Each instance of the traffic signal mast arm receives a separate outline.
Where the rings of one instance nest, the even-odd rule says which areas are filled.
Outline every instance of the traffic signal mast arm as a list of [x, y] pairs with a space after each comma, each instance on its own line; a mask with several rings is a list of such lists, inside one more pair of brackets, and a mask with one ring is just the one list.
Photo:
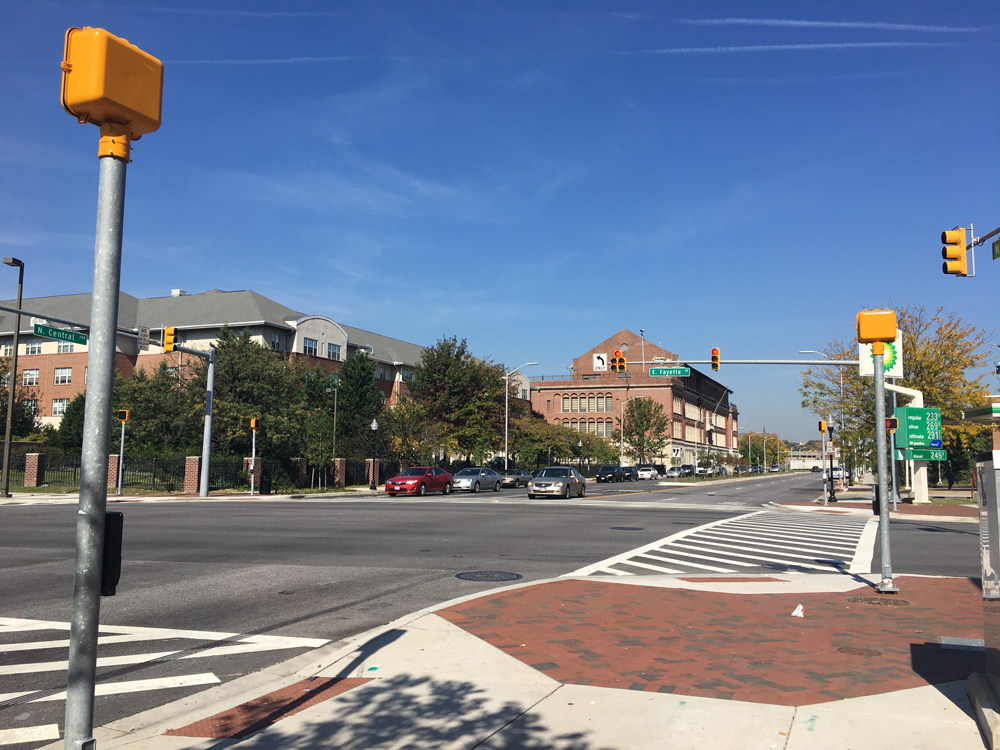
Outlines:
[[[784, 365], [823, 365], [856, 366], [860, 364], [858, 360], [765, 360], [740, 359], [735, 359], [731, 360], [725, 360], [725, 364]], [[677, 364], [693, 365], [702, 364], [712, 365], [712, 360], [677, 360]]]

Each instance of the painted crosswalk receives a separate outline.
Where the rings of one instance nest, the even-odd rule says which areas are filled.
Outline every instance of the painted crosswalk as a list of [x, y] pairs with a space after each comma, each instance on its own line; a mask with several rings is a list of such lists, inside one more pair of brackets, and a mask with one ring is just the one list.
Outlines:
[[[204, 668], [218, 668], [219, 660], [238, 655], [317, 648], [329, 642], [324, 639], [128, 626], [101, 625], [98, 640], [98, 682], [95, 693], [100, 697], [206, 687], [223, 681], [213, 672]], [[12, 709], [37, 704], [48, 705], [64, 701], [70, 624], [65, 622], [0, 617], [0, 709]], [[14, 726], [0, 713], [0, 746], [43, 742], [59, 738], [60, 717], [61, 709], [32, 710], [48, 721], [31, 726]], [[128, 679], [130, 672], [152, 669], [167, 663], [174, 664], [165, 675]], [[175, 674], [183, 669], [188, 662], [195, 668], [185, 674]], [[177, 693], [163, 693], [170, 700]]]
[[774, 511], [758, 511], [699, 526], [587, 566], [566, 576], [606, 575], [625, 576], [661, 574], [722, 574], [772, 572], [869, 572], [878, 520]]

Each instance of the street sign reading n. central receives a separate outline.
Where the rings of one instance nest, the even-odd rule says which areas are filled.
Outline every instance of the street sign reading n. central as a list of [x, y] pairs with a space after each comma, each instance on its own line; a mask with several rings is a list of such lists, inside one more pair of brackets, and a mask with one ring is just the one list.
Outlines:
[[649, 376], [654, 377], [690, 377], [690, 367], [651, 367], [648, 371]]
[[896, 435], [896, 448], [923, 448], [940, 447], [942, 438], [941, 421], [941, 409], [909, 407], [897, 407], [894, 414], [899, 420], [899, 429]]
[[77, 344], [86, 345], [88, 341], [87, 335], [73, 331], [35, 323], [33, 327], [34, 335], [43, 337]]

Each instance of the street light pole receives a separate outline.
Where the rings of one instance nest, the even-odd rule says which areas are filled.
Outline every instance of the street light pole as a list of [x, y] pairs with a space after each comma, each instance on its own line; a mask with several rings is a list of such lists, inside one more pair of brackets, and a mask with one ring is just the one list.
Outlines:
[[534, 366], [538, 364], [537, 362], [528, 362], [508, 372], [504, 375], [505, 385], [505, 424], [504, 459], [505, 459], [504, 468], [506, 472], [509, 468], [509, 450], [508, 446], [509, 424], [509, 389], [510, 385], [509, 376], [528, 366]]
[[375, 491], [377, 490], [376, 459], [376, 441], [377, 431], [379, 426], [376, 419], [372, 419], [371, 427], [373, 438], [372, 456], [371, 479], [370, 490]]
[[[9, 491], [9, 462], [12, 433], [13, 410], [15, 395], [15, 380], [17, 372], [17, 361], [19, 341], [20, 313], [16, 313], [15, 319], [11, 365], [8, 375], [8, 398], [3, 461], [3, 488], [0, 497], [11, 498]], [[11, 257], [3, 258], [3, 263], [9, 266], [19, 268], [17, 299], [17, 309], [21, 309], [24, 265], [22, 261]]]

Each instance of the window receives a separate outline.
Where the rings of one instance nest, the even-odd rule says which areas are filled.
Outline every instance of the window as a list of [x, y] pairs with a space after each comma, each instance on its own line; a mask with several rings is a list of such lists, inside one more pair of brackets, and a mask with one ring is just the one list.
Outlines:
[[681, 422], [675, 420], [673, 423], [673, 437], [679, 439], [683, 439], [683, 426]]
[[613, 422], [609, 420], [605, 423], [605, 434], [608, 438], [612, 435], [613, 429]]
[[13, 343], [4, 343], [2, 350], [2, 356], [10, 357], [13, 353]]
[[380, 366], [379, 369], [379, 376], [378, 376], [380, 380], [384, 380], [387, 379], [387, 374], [386, 367], [384, 366]]
[[595, 411], [596, 397], [592, 395], [588, 397], [588, 411], [593, 412]]
[[587, 396], [580, 396], [580, 412], [587, 412]]
[[272, 350], [277, 351], [281, 350], [280, 338], [279, 334], [275, 333], [271, 333], [270, 340], [270, 346]]
[[579, 399], [576, 397], [571, 397], [571, 412], [579, 412]]
[[578, 427], [579, 427], [578, 423], [576, 420], [572, 420], [571, 423], [571, 429], [574, 431], [578, 431]]
[[597, 436], [604, 437], [605, 433], [604, 428], [604, 421], [599, 421], [596, 426], [597, 428]]
[[673, 412], [676, 414], [683, 414], [683, 404], [682, 400], [678, 397], [673, 397]]
[[528, 397], [528, 392], [526, 389], [522, 389], [521, 392], [521, 396], [522, 400], [528, 400], [529, 396]]
[[596, 434], [596, 426], [594, 421], [590, 421], [587, 428], [587, 432], [591, 434]]
[[42, 343], [40, 339], [27, 339], [25, 343], [25, 354], [30, 355], [41, 354], [41, 349]]
[[340, 361], [341, 355], [341, 350], [340, 346], [336, 344], [328, 343], [327, 346], [327, 358], [336, 361]]
[[596, 401], [596, 408], [597, 412], [605, 412], [605, 400], [603, 395], [601, 396], [597, 396]]
[[30, 413], [33, 415], [37, 413], [37, 401], [33, 399], [31, 400], [26, 400], [23, 402]]
[[546, 403], [547, 411], [551, 411], [552, 409], [551, 404], [552, 404], [551, 400], [547, 400]]
[[303, 353], [307, 355], [313, 356], [317, 356], [317, 340], [308, 338], [304, 338], [303, 349]]
[[57, 345], [57, 353], [74, 353], [74, 343], [71, 342], [59, 341]]
[[71, 383], [72, 368], [55, 368], [55, 376], [54, 383], [57, 385], [66, 385]]
[[411, 370], [404, 368], [401, 371], [401, 377], [403, 381], [409, 383], [412, 379], [413, 375]]
[[33, 386], [38, 385], [39, 379], [39, 369], [25, 369], [22, 373], [22, 386]]
[[570, 400], [568, 396], [564, 396], [562, 399], [562, 412], [570, 412]]
[[69, 398], [61, 398], [59, 399], [53, 399], [52, 408], [52, 416], [60, 416], [64, 414], [68, 406], [69, 402]]

